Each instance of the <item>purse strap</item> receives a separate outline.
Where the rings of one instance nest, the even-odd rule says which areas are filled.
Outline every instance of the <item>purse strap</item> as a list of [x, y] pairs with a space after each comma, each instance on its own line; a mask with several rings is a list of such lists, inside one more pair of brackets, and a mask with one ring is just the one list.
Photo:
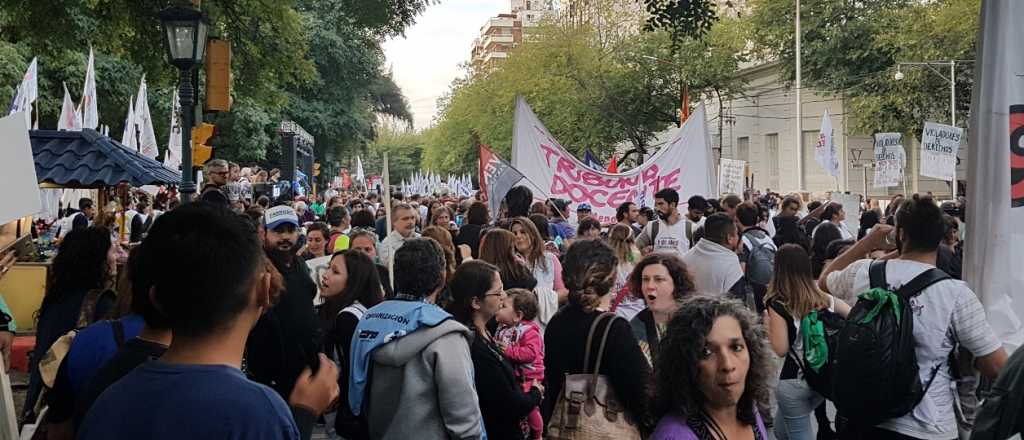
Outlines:
[[599, 374], [607, 339], [616, 316], [615, 314], [608, 312], [604, 312], [599, 318], [609, 317], [608, 323], [603, 332], [597, 356], [595, 368], [593, 374], [595, 380], [591, 383], [591, 387], [596, 386], [596, 380]]
[[590, 327], [586, 341], [584, 362], [582, 372], [585, 374], [589, 374], [591, 350], [594, 335], [599, 324], [603, 320], [607, 314], [603, 313], [593, 320], [593, 322]]

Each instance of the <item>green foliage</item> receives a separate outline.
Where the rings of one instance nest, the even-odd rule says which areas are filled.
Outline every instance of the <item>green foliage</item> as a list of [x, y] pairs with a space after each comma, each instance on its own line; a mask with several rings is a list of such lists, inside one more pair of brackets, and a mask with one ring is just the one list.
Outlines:
[[667, 31], [673, 43], [678, 44], [685, 38], [693, 38], [700, 39], [711, 29], [718, 18], [715, 8], [715, 4], [709, 0], [641, 0], [649, 14], [646, 25], [646, 30], [654, 30], [658, 29]]
[[[389, 175], [392, 185], [396, 185], [404, 179], [408, 179], [415, 173], [424, 170], [421, 166], [425, 139], [423, 134], [410, 131], [396, 123], [391, 124], [387, 123], [381, 125], [377, 138], [368, 146], [368, 154], [362, 156], [365, 171], [367, 175], [382, 173], [384, 152], [389, 154]], [[353, 165], [349, 169], [354, 172], [355, 158], [351, 158], [349, 162]]]
[[[280, 140], [275, 130], [282, 119], [295, 119], [316, 137], [318, 158], [336, 154], [343, 149], [363, 146], [374, 138], [375, 111], [411, 120], [407, 104], [398, 87], [384, 71], [381, 38], [401, 33], [433, 0], [220, 0], [201, 3], [210, 26], [210, 35], [232, 42], [232, 111], [205, 116], [219, 127], [215, 140], [215, 156], [245, 162], [262, 161], [279, 156]], [[171, 93], [176, 93], [179, 72], [168, 64], [157, 13], [170, 3], [166, 0], [66, 0], [55, 6], [53, 2], [32, 0], [0, 0], [0, 97], [7, 101], [32, 57], [39, 56], [41, 128], [55, 127], [63, 96], [62, 81], [66, 81], [74, 101], [80, 101], [89, 45], [95, 49], [100, 123], [109, 125], [114, 138], [120, 138], [129, 100], [136, 92], [143, 73], [149, 86], [149, 100], [157, 137], [163, 149], [168, 133]], [[198, 97], [201, 103], [204, 75], [200, 71]]]
[[[897, 63], [945, 60], [973, 60], [981, 0], [942, 0], [930, 2], [903, 0], [803, 0], [802, 5], [803, 53], [802, 62], [804, 87], [833, 92], [850, 98], [854, 130], [866, 134], [882, 131], [898, 131], [918, 136], [924, 120], [949, 122], [949, 82], [942, 78], [950, 76], [948, 66], [935, 66], [939, 75], [925, 67], [903, 67], [904, 78], [901, 82], [894, 79]], [[763, 58], [781, 60], [786, 80], [795, 78], [794, 35], [794, 10], [792, 0], [759, 0], [754, 4], [753, 23], [754, 42]], [[973, 63], [957, 69], [957, 121], [966, 121], [973, 79]]]
[[530, 42], [514, 50], [508, 60], [493, 68], [474, 72], [467, 78], [454, 83], [448, 95], [440, 101], [440, 116], [437, 124], [426, 133], [425, 167], [444, 173], [474, 172], [476, 168], [478, 142], [488, 145], [507, 159], [510, 151], [515, 97], [522, 94], [553, 135], [570, 151], [579, 155], [588, 147], [604, 158], [610, 157], [615, 146], [625, 141], [638, 151], [646, 151], [654, 135], [677, 123], [683, 85], [688, 84], [694, 102], [703, 94], [716, 90], [724, 94], [734, 93], [742, 83], [732, 77], [743, 57], [744, 25], [739, 20], [727, 19], [718, 23], [705, 40], [687, 38], [674, 45], [671, 35], [665, 31], [648, 32], [622, 39], [608, 46], [595, 29], [587, 26], [546, 25], [532, 33]]

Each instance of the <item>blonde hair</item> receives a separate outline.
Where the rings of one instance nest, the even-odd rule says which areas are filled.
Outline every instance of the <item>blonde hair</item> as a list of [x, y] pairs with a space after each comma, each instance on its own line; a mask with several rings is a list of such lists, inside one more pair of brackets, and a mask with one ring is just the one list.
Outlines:
[[818, 287], [812, 275], [809, 255], [803, 247], [795, 244], [787, 244], [779, 248], [776, 254], [773, 278], [768, 287], [768, 292], [765, 298], [765, 304], [773, 299], [777, 299], [784, 304], [791, 315], [795, 318], [804, 316], [813, 310], [818, 310], [828, 306], [828, 297]]
[[634, 245], [633, 232], [631, 227], [621, 224], [617, 224], [612, 226], [608, 233], [608, 244], [613, 250], [620, 264], [627, 263], [634, 263], [636, 259], [636, 251]]

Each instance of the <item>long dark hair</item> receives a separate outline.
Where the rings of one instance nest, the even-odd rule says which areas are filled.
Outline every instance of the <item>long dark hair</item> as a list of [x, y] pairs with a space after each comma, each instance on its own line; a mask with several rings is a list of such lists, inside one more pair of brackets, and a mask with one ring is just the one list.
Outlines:
[[334, 253], [331, 259], [344, 258], [348, 278], [343, 289], [338, 295], [327, 298], [318, 311], [318, 315], [324, 335], [328, 335], [333, 331], [336, 317], [340, 311], [358, 301], [364, 306], [369, 308], [383, 301], [382, 287], [377, 267], [366, 253], [352, 249]]
[[521, 280], [532, 278], [532, 274], [526, 266], [517, 260], [513, 233], [508, 230], [499, 228], [494, 228], [489, 230], [483, 235], [479, 251], [479, 259], [494, 265], [499, 269], [503, 282], [510, 285], [515, 280]]
[[819, 224], [813, 232], [811, 259], [813, 276], [818, 277], [824, 267], [824, 262], [827, 256], [827, 247], [832, 241], [842, 239], [842, 235], [835, 223], [824, 222]]
[[756, 408], [767, 408], [772, 368], [768, 352], [766, 332], [755, 316], [741, 303], [735, 300], [700, 295], [686, 298], [669, 323], [661, 341], [660, 355], [655, 359], [654, 414], [657, 420], [669, 413], [688, 419], [705, 414], [704, 406], [706, 399], [699, 387], [700, 364], [707, 337], [718, 317], [730, 316], [738, 320], [749, 354], [750, 364], [745, 381], [745, 388], [737, 407], [737, 418], [745, 424], [756, 426], [757, 421]]
[[614, 284], [618, 260], [611, 248], [598, 239], [582, 240], [574, 242], [565, 255], [565, 260], [563, 264], [563, 276], [565, 285], [569, 292], [569, 302], [579, 305], [585, 312], [591, 312], [599, 306], [602, 298], [609, 294]]
[[447, 311], [452, 314], [455, 319], [475, 331], [473, 323], [473, 313], [472, 302], [474, 298], [483, 301], [487, 292], [492, 286], [495, 274], [499, 274], [499, 270], [496, 266], [480, 260], [470, 260], [459, 266], [449, 284], [452, 295], [452, 301], [448, 306]]
[[111, 280], [110, 270], [107, 255], [112, 245], [110, 229], [102, 227], [91, 227], [84, 229], [74, 230], [67, 235], [61, 244], [50, 269], [46, 289], [39, 312], [41, 316], [51, 304], [61, 301], [65, 295], [75, 290], [89, 290], [107, 286]]

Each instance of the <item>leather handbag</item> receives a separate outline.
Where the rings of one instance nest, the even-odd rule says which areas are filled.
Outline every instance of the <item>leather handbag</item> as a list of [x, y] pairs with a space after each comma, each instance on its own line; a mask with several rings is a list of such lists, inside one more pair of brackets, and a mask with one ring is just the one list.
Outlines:
[[[628, 440], [640, 440], [641, 436], [638, 426], [626, 412], [624, 407], [618, 399], [607, 377], [599, 373], [609, 332], [616, 315], [607, 312], [598, 316], [592, 324], [588, 333], [582, 374], [566, 374], [563, 387], [558, 396], [555, 408], [548, 426], [548, 439], [563, 440], [598, 440], [605, 439]], [[591, 354], [593, 339], [599, 324], [607, 319], [608, 323], [603, 332], [597, 352], [595, 365], [591, 371]]]

